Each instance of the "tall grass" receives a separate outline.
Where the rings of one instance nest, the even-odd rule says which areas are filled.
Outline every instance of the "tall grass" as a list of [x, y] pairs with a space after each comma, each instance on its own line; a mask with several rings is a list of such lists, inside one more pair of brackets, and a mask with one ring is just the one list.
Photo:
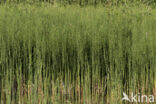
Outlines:
[[69, 103], [76, 104], [122, 104], [122, 92], [130, 93], [131, 92], [145, 94], [154, 94], [156, 65], [156, 11], [145, 7], [139, 8], [125, 8], [121, 7], [117, 8], [113, 7], [109, 8], [97, 8], [89, 7], [85, 8], [73, 7], [58, 7], [60, 8], [49, 7], [19, 6], [14, 7], [4, 6], [0, 6], [0, 104], [71, 104]]
[[28, 3], [33, 4], [41, 2], [53, 4], [69, 5], [74, 5], [72, 4], [77, 5], [83, 6], [90, 5], [95, 5], [93, 6], [100, 5], [105, 5], [109, 6], [114, 5], [121, 5], [119, 4], [125, 5], [129, 4], [133, 3], [131, 4], [135, 4], [139, 5], [137, 4], [141, 3], [149, 5], [155, 5], [156, 1], [156, 0], [0, 0], [0, 4], [3, 3], [10, 3], [8, 4], [12, 3], [16, 3], [14, 4], [19, 3]]

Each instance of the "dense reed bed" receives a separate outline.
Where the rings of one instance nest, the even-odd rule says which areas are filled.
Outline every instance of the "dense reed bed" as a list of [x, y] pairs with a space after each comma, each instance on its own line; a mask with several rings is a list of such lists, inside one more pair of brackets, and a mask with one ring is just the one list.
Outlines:
[[127, 102], [122, 102], [122, 93], [124, 92], [128, 94], [131, 92], [145, 94], [155, 94], [155, 83], [156, 79], [155, 75], [156, 69], [156, 10], [152, 9], [149, 7], [136, 7], [131, 8], [127, 7], [115, 7], [107, 8], [99, 7], [95, 8], [91, 7], [82, 8], [78, 7], [52, 7], [22, 6], [19, 5], [14, 7], [10, 6], [1, 6], [0, 9], [0, 104], [121, 104]]

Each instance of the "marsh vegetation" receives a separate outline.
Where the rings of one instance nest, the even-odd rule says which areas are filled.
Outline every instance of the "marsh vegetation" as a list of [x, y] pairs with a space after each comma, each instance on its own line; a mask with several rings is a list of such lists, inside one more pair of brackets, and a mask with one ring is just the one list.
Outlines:
[[155, 94], [156, 92], [155, 83], [156, 79], [155, 75], [156, 71], [156, 10], [151, 8], [150, 6], [131, 7], [127, 6], [99, 7], [93, 7], [89, 6], [84, 8], [77, 6], [55, 7], [48, 5], [37, 6], [20, 4], [15, 6], [11, 5], [1, 5], [0, 8], [0, 104], [117, 104], [128, 103], [126, 102], [122, 102], [122, 93], [124, 92], [128, 94], [131, 92], [145, 94]]

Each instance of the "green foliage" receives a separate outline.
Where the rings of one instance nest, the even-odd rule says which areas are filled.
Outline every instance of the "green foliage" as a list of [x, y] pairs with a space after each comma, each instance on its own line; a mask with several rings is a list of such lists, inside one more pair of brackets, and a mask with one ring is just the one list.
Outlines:
[[156, 77], [155, 78], [156, 66], [155, 58], [156, 54], [156, 11], [148, 7], [114, 7], [108, 8], [96, 7], [98, 8], [90, 7], [83, 8], [77, 7], [53, 7], [48, 5], [40, 7], [27, 5], [25, 6], [22, 5], [14, 6], [5, 5], [0, 7], [0, 103], [5, 104], [42, 104], [61, 104], [65, 103], [90, 104], [101, 104], [106, 103], [114, 104], [114, 102], [121, 104], [122, 92], [131, 92], [147, 94], [153, 94], [153, 89], [155, 85]]
[[101, 5], [108, 6], [117, 5], [115, 6], [120, 5], [135, 4], [140, 4], [151, 5], [155, 5], [156, 1], [156, 0], [0, 0], [0, 3], [10, 3], [8, 4], [13, 3], [24, 3], [35, 4], [41, 2], [53, 4], [69, 5], [74, 4], [82, 6], [93, 5]]

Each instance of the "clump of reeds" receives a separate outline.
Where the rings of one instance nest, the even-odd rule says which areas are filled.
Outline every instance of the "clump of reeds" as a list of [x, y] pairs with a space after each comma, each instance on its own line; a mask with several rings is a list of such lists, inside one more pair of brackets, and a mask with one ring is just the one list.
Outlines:
[[20, 103], [25, 104], [43, 104], [60, 103], [75, 104], [73, 103], [82, 104], [84, 103], [89, 104], [112, 103], [114, 102], [121, 103], [122, 92], [129, 92], [155, 93], [154, 87], [156, 67], [155, 59], [156, 53], [156, 46], [155, 11], [149, 11], [145, 8], [111, 8], [96, 8], [90, 7], [86, 8], [72, 7], [62, 7], [58, 8], [48, 7], [41, 7], [41, 8], [33, 6], [26, 7], [18, 6], [9, 8], [5, 6], [0, 8], [0, 103], [5, 104], [16, 104]]

